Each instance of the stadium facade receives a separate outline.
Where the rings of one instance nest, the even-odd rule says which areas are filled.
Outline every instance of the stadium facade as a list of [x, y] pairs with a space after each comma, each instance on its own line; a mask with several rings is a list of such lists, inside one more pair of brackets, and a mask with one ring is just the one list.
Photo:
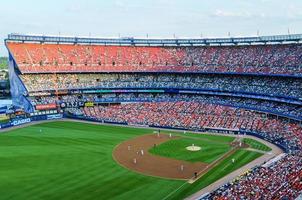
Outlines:
[[[294, 35], [265, 36], [261, 37], [224, 38], [200, 39], [138, 39], [130, 38], [114, 39], [46, 36], [41, 36], [10, 34], [5, 42], [9, 52], [9, 64], [11, 91], [14, 104], [23, 108], [28, 112], [33, 112], [35, 107], [28, 97], [35, 92], [46, 93], [52, 95], [56, 93], [85, 93], [94, 92], [98, 89], [114, 92], [114, 90], [129, 92], [129, 88], [136, 93], [170, 93], [168, 92], [240, 97], [290, 104], [301, 107], [301, 96], [297, 90], [302, 88], [293, 88], [295, 95], [287, 95], [286, 92], [276, 91], [275, 95], [253, 91], [253, 89], [236, 91], [214, 87], [197, 86], [193, 88], [187, 87], [176, 87], [152, 86], [146, 87], [139, 84], [123, 87], [112, 86], [95, 88], [91, 87], [82, 88], [72, 87], [66, 88], [46, 87], [41, 90], [30, 91], [25, 85], [24, 79], [27, 74], [33, 78], [33, 74], [86, 73], [132, 73], [137, 76], [156, 73], [185, 74], [199, 74], [199, 79], [209, 77], [214, 78], [216, 73], [219, 80], [235, 78], [250, 79], [255, 77], [259, 82], [266, 77], [273, 76], [287, 86], [293, 81], [299, 86], [302, 74], [302, 69], [300, 57], [301, 53], [301, 43], [302, 35], [298, 34]], [[46, 45], [50, 45], [49, 48], [72, 47], [81, 46], [87, 48], [99, 48], [88, 54], [80, 60], [65, 57], [73, 49], [67, 49], [60, 56], [57, 52], [57, 58], [53, 58], [52, 63], [43, 59], [48, 59], [46, 54], [44, 58], [40, 57], [47, 49], [41, 50], [41, 52], [30, 52], [35, 48], [42, 48]], [[293, 115], [272, 110], [259, 109], [260, 111], [269, 112], [292, 119], [301, 120], [301, 116]], [[234, 65], [227, 60], [228, 56], [234, 59], [243, 57], [245, 53], [250, 53], [251, 58], [247, 57], [240, 58], [244, 61], [236, 61]], [[269, 59], [276, 57], [280, 53], [284, 55], [270, 63]], [[131, 62], [125, 61], [131, 53], [138, 58], [130, 58]], [[150, 55], [146, 57], [137, 55], [138, 51]], [[32, 58], [31, 53], [40, 53], [37, 58]], [[265, 55], [268, 50], [266, 60], [261, 62], [261, 57]], [[157, 56], [152, 62], [145, 59], [152, 60], [152, 56]], [[75, 51], [84, 51], [82, 48]], [[158, 51], [151, 55], [153, 50]], [[162, 53], [163, 59], [159, 59]], [[59, 59], [65, 59], [62, 63]], [[121, 63], [118, 59], [124, 59]], [[112, 53], [108, 52], [113, 48]], [[131, 52], [134, 48], [136, 52]], [[126, 50], [130, 49], [129, 54]]]

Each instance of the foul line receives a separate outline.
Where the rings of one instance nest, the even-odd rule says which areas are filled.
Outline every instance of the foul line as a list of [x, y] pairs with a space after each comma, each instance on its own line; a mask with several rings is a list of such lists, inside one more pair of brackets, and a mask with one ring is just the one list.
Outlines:
[[186, 181], [185, 183], [181, 185], [181, 186], [170, 193], [168, 195], [161, 200], [163, 200], [167, 199], [167, 198], [176, 192], [185, 185], [188, 183]]

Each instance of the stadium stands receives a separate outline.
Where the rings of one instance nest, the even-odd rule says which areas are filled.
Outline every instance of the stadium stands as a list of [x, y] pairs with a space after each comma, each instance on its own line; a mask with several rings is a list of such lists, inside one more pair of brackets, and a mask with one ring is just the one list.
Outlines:
[[276, 74], [295, 75], [302, 76], [302, 62], [300, 58], [302, 51], [302, 45], [298, 44], [258, 45], [236, 46], [221, 46], [189, 47], [146, 47], [124, 46], [113, 46], [91, 45], [52, 44], [24, 43], [8, 42], [7, 45], [10, 50], [22, 73], [85, 72], [182, 72], [233, 73]]
[[149, 89], [161, 88], [190, 89], [210, 91], [219, 91], [237, 93], [243, 93], [261, 95], [273, 97], [291, 98], [296, 99], [302, 98], [302, 85], [300, 79], [291, 79], [283, 77], [269, 77], [247, 76], [219, 75], [213, 75], [173, 74], [90, 74], [25, 74], [20, 76], [27, 88], [29, 92], [52, 90], [80, 89], [91, 88], [107, 89], [130, 88], [151, 88]]
[[91, 94], [66, 95], [56, 96], [43, 96], [29, 97], [30, 102], [34, 105], [39, 105], [55, 103], [59, 105], [62, 103], [67, 103], [78, 104], [80, 101], [83, 105], [85, 102], [106, 103], [133, 102], [166, 102], [185, 101], [190, 102], [190, 101], [206, 103], [223, 105], [235, 107], [240, 107], [244, 108], [268, 113], [294, 119], [302, 119], [302, 108], [300, 105], [296, 105], [285, 103], [266, 100], [253, 99], [247, 98], [238, 97], [222, 96], [206, 95], [198, 94], [200, 95], [184, 94], [174, 94], [152, 93], [134, 93], [128, 92], [126, 93], [113, 93]]
[[107, 106], [85, 107], [82, 111], [86, 116], [103, 121], [123, 123], [138, 125], [146, 125], [160, 127], [166, 127], [181, 128], [195, 130], [202, 130], [203, 128], [207, 128], [231, 130], [243, 130], [255, 132], [275, 143], [283, 146], [292, 151], [301, 150], [302, 148], [302, 127], [297, 124], [282, 120], [268, 118], [265, 114], [247, 110], [212, 104], [207, 104], [196, 102], [188, 102], [176, 101], [178, 102], [133, 103]]
[[206, 196], [201, 200], [217, 200], [238, 199], [295, 199], [299, 195], [302, 190], [302, 154], [298, 155], [289, 155], [276, 162], [272, 165], [268, 167], [264, 167], [260, 166], [255, 168], [231, 182], [221, 187], [217, 190]]

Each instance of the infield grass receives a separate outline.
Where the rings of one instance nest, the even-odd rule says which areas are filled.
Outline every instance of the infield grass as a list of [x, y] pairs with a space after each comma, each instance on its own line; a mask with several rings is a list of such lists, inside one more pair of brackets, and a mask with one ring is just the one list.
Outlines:
[[[233, 156], [238, 161], [231, 165], [227, 159], [207, 173], [204, 178], [191, 185], [183, 181], [164, 179], [142, 175], [128, 170], [122, 167], [115, 162], [112, 157], [112, 152], [116, 145], [126, 140], [145, 134], [149, 134], [152, 130], [146, 129], [123, 127], [104, 125], [98, 125], [75, 122], [69, 122], [60, 121], [38, 124], [23, 128], [8, 131], [0, 134], [0, 199], [19, 200], [29, 199], [32, 200], [55, 200], [60, 199], [69, 200], [79, 199], [83, 200], [94, 199], [162, 199], [166, 197], [173, 199], [180, 199], [189, 195], [259, 156], [256, 152], [237, 152]], [[220, 138], [217, 137], [218, 144], [221, 144]], [[182, 188], [174, 193], [180, 186]]]
[[[214, 138], [210, 140], [208, 139], [203, 140], [202, 135], [199, 137], [194, 139], [183, 136], [182, 138], [171, 140], [150, 149], [149, 152], [155, 155], [172, 158], [179, 160], [183, 160], [193, 162], [198, 162], [210, 163], [217, 159], [231, 149], [231, 146], [226, 142], [216, 142]], [[193, 145], [201, 147], [201, 150], [196, 152], [188, 151], [186, 147]], [[215, 136], [218, 138], [221, 136]]]
[[271, 148], [262, 143], [250, 138], [244, 138], [243, 141], [245, 143], [249, 145], [250, 145], [251, 148], [263, 151], [267, 151], [266, 152], [273, 150]]

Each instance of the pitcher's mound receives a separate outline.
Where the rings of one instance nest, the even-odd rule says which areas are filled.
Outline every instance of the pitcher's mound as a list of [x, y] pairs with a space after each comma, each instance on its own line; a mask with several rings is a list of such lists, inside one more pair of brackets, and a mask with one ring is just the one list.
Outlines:
[[201, 147], [197, 146], [190, 146], [186, 147], [187, 150], [192, 151], [200, 151], [201, 149]]

